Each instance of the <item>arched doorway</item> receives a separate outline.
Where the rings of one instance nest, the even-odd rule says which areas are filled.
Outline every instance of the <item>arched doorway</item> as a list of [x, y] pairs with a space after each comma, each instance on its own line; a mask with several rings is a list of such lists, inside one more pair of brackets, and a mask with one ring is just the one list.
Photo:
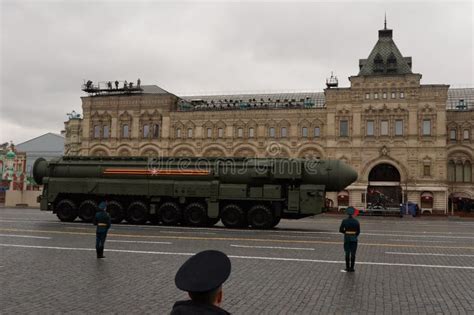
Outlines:
[[349, 206], [349, 195], [348, 191], [344, 190], [342, 191], [340, 191], [337, 196], [338, 208], [339, 211], [344, 210]]
[[399, 209], [399, 207], [402, 202], [402, 190], [400, 184], [401, 177], [397, 168], [391, 164], [385, 163], [381, 163], [372, 168], [368, 176], [369, 184], [367, 190], [367, 208], [384, 209]]
[[420, 196], [421, 206], [421, 210], [422, 212], [425, 210], [432, 212], [433, 206], [433, 193], [429, 192], [430, 191], [424, 191]]
[[474, 199], [468, 194], [464, 192], [455, 192], [450, 194], [448, 202], [449, 202], [448, 206], [450, 211], [462, 211], [469, 212], [474, 211]]

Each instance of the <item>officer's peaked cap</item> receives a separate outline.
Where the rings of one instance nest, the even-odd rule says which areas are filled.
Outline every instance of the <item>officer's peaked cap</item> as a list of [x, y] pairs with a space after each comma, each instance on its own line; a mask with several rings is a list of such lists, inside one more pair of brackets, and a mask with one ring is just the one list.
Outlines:
[[354, 207], [350, 206], [346, 208], [346, 212], [348, 215], [352, 215], [356, 212], [355, 211]]
[[231, 262], [227, 255], [219, 251], [213, 250], [207, 250], [198, 253], [188, 259], [179, 269], [175, 277], [175, 283], [178, 288], [184, 291], [200, 293], [208, 292], [217, 288], [226, 281], [230, 274], [231, 270]]

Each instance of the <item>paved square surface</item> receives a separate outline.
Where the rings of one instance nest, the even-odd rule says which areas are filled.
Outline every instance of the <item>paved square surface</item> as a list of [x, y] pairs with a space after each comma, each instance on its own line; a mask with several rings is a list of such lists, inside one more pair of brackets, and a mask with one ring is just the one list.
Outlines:
[[0, 313], [145, 313], [168, 314], [175, 300], [185, 299], [187, 295], [174, 287], [174, 275], [181, 264], [192, 254], [205, 249], [216, 249], [226, 252], [232, 259], [232, 274], [224, 286], [224, 299], [222, 307], [235, 314], [474, 314], [474, 221], [442, 218], [398, 218], [364, 217], [360, 218], [362, 232], [359, 241], [355, 273], [344, 273], [342, 235], [337, 232], [343, 216], [323, 215], [296, 221], [282, 220], [277, 229], [266, 231], [224, 229], [220, 224], [214, 228], [200, 228], [118, 225], [112, 226], [106, 244], [106, 260], [95, 259], [95, 231], [92, 225], [79, 222], [61, 223], [54, 214], [33, 209], [16, 209], [0, 208]]

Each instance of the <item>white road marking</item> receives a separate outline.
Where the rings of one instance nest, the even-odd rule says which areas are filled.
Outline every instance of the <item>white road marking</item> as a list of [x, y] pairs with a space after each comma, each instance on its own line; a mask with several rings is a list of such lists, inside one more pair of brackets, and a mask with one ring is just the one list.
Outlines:
[[466, 254], [450, 254], [432, 253], [419, 253], [401, 252], [385, 252], [385, 254], [400, 255], [405, 255], [424, 256], [434, 256], [453, 257], [474, 257], [474, 255]]
[[137, 241], [119, 240], [110, 240], [110, 239], [106, 241], [108, 242], [125, 243], [132, 243], [149, 244], [168, 244], [168, 245], [172, 244], [171, 242], [167, 242], [151, 241]]
[[280, 235], [269, 235], [270, 237], [275, 238], [298, 238], [311, 239], [331, 239], [331, 237], [319, 236], [310, 236], [304, 235], [306, 236], [294, 235], [287, 235], [284, 234]]
[[[373, 220], [362, 217], [357, 217], [362, 224], [367, 225], [374, 225], [387, 224], [400, 225], [404, 225], [408, 222], [393, 216], [393, 220]], [[339, 224], [347, 216], [340, 216], [340, 218], [334, 219], [321, 218], [315, 217], [314, 221], [302, 220], [290, 220], [296, 223], [319, 223], [323, 222], [328, 223]], [[448, 220], [444, 219], [433, 221], [422, 221], [425, 219], [413, 219], [413, 221], [408, 221], [414, 223], [420, 226], [427, 227], [446, 227], [442, 223]], [[450, 224], [457, 225], [468, 226], [473, 225], [472, 221], [449, 221]]]
[[[228, 255], [228, 257], [238, 259], [261, 260], [278, 261], [301, 262], [319, 263], [340, 264], [344, 264], [344, 261], [310, 259], [296, 258], [272, 257], [256, 256], [250, 256]], [[416, 264], [394, 263], [368, 262], [357, 262], [357, 265], [391, 266], [408, 267], [434, 268], [449, 269], [459, 269], [474, 270], [474, 266], [464, 266], [442, 265]], [[9, 247], [25, 248], [44, 249], [66, 250], [75, 251], [95, 251], [95, 248], [79, 248], [65, 247], [43, 246], [9, 244], [8, 244], [0, 244], [0, 246]], [[112, 249], [107, 249], [106, 252], [115, 252], [124, 253], [143, 254], [164, 255], [187, 256], [191, 256], [196, 253], [170, 252], [148, 251]]]
[[51, 239], [51, 237], [34, 236], [28, 235], [21, 235], [5, 234], [0, 234], [0, 237], [12, 237], [25, 238], [42, 239]]
[[[438, 234], [457, 235], [474, 235], [474, 233], [470, 232], [454, 232], [448, 231], [450, 232], [442, 231], [420, 231], [402, 230], [390, 230], [391, 233], [406, 233], [425, 234]], [[388, 230], [368, 230], [368, 232], [385, 232]], [[445, 226], [443, 227], [448, 227], [446, 226]]]
[[420, 240], [405, 240], [393, 239], [388, 240], [390, 241], [403, 242], [420, 243], [418, 242], [431, 243], [457, 243], [459, 242], [451, 241], [446, 241], [438, 240], [434, 241]]
[[[13, 219], [0, 219], [0, 222], [27, 222], [32, 221], [39, 222], [43, 221], [44, 222], [53, 222], [53, 221], [48, 221], [37, 219], [21, 219], [15, 218]], [[54, 222], [58, 222], [57, 223], [59, 222], [55, 221]]]
[[[214, 232], [210, 232], [190, 231], [155, 231], [159, 233], [179, 234], [183, 234], [187, 233], [198, 234], [214, 235], [218, 234]], [[118, 231], [121, 230], [121, 231], [128, 230], [133, 230], [129, 227], [133, 227], [131, 226], [124, 226], [116, 225], [112, 225], [111, 229]], [[95, 229], [95, 226], [91, 226], [89, 227], [66, 227], [66, 229], [81, 230], [91, 230]], [[135, 227], [149, 228], [149, 226], [132, 226]]]
[[395, 234], [375, 233], [364, 233], [362, 230], [361, 235], [380, 236], [404, 237], [423, 238], [435, 238], [444, 239], [442, 238], [451, 239], [474, 239], [474, 237], [466, 236], [461, 236], [441, 235], [420, 235], [400, 234]]
[[82, 226], [84, 227], [78, 227], [76, 226], [77, 227], [66, 226], [65, 229], [81, 230], [92, 230], [96, 228], [96, 226], [92, 226], [92, 225], [88, 227]]
[[158, 231], [161, 233], [179, 234], [185, 233], [202, 234], [215, 235], [218, 233], [212, 232], [208, 232], [192, 231]]
[[266, 249], [276, 249], [295, 250], [303, 250], [312, 251], [316, 249], [312, 248], [305, 248], [287, 247], [269, 246], [257, 246], [239, 245], [232, 244], [229, 246], [233, 247], [246, 248]]
[[[68, 247], [46, 246], [25, 245], [13, 244], [4, 244], [0, 243], [0, 246], [9, 247], [27, 248], [40, 249], [54, 249], [59, 250], [82, 251], [95, 251], [95, 248], [80, 248]], [[135, 250], [131, 250], [111, 249], [106, 248], [106, 252], [112, 252], [135, 253], [149, 254], [166, 255], [190, 256], [196, 253], [190, 253], [168, 252], [147, 251]]]
[[[473, 233], [459, 232], [434, 232], [419, 231], [391, 231], [392, 233], [372, 233], [379, 230], [367, 230], [363, 229], [361, 235], [389, 237], [402, 237], [425, 238], [433, 238], [470, 239], [474, 239], [474, 236], [454, 236], [459, 234], [470, 235], [474, 235]], [[132, 225], [121, 225], [117, 224], [112, 226], [113, 228], [122, 229], [128, 229], [131, 227], [137, 227], [143, 229], [171, 229], [178, 230], [173, 232], [159, 231], [161, 233], [188, 233], [211, 234], [218, 234], [215, 232], [202, 232], [205, 231], [213, 231], [239, 234], [237, 233], [249, 234], [249, 229], [232, 230], [217, 226], [213, 228], [168, 226]], [[301, 234], [305, 235], [312, 234], [326, 234], [339, 235], [340, 233], [336, 231], [332, 232], [328, 231], [296, 231], [280, 229], [273, 230], [252, 230], [253, 233], [258, 234], [271, 234], [275, 233], [294, 234]], [[76, 222], [61, 222], [41, 220], [24, 220], [20, 221], [6, 220], [0, 220], [0, 222], [18, 222], [33, 221], [64, 225], [76, 225], [82, 223]], [[66, 228], [79, 229], [89, 229], [86, 224], [85, 226], [68, 227]], [[362, 224], [370, 223], [371, 224], [379, 224], [383, 222], [363, 222]], [[424, 235], [404, 234], [404, 233], [418, 233]], [[447, 235], [431, 235], [427, 233], [436, 234], [449, 234]], [[427, 226], [427, 224], [416, 224], [420, 226]], [[393, 222], [384, 222], [388, 224], [393, 224]], [[315, 221], [315, 223], [321, 223], [321, 221]], [[438, 226], [446, 227], [446, 225], [440, 225]], [[90, 229], [94, 228], [91, 224]], [[398, 234], [391, 234], [394, 232]]]
[[[464, 239], [474, 239], [474, 236], [435, 235], [428, 235], [424, 232], [420, 232], [424, 235], [402, 234], [403, 233], [408, 233], [405, 231], [400, 231], [400, 234], [384, 233], [373, 233], [364, 229], [360, 235], [381, 236], [402, 237], [435, 238], [441, 238]], [[275, 230], [252, 230], [252, 233], [265, 235], [266, 234], [281, 233], [282, 235], [289, 234], [299, 234], [303, 235], [318, 234], [324, 234], [339, 235], [342, 233], [335, 231], [299, 231], [283, 230], [277, 229]], [[233, 230], [222, 228], [189, 228], [173, 227], [157, 226], [160, 228], [175, 229], [206, 230], [222, 231], [230, 234], [234, 233], [238, 234], [239, 233], [248, 234], [250, 230], [246, 229], [238, 230]], [[468, 235], [474, 235], [473, 233]]]

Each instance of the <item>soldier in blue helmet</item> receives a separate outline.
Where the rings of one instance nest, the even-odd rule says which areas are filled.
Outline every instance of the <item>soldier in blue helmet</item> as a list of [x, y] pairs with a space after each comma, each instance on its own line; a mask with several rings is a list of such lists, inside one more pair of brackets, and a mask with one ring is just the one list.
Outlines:
[[111, 220], [110, 215], [106, 212], [107, 208], [107, 204], [106, 201], [101, 201], [98, 206], [99, 210], [96, 214], [94, 218], [93, 223], [97, 226], [96, 231], [96, 248], [97, 258], [105, 258], [104, 253], [104, 247], [106, 239], [107, 233], [111, 225]]
[[219, 251], [213, 250], [207, 250], [196, 254], [187, 260], [179, 269], [175, 277], [175, 284], [180, 290], [187, 291], [191, 300], [179, 301], [174, 304], [171, 315], [203, 314], [220, 314], [222, 315], [231, 314], [220, 307], [223, 296], [222, 284], [226, 281], [230, 274], [231, 270], [231, 262], [227, 255]]
[[353, 217], [355, 210], [353, 207], [348, 207], [345, 212], [350, 216], [343, 220], [340, 227], [339, 232], [344, 234], [344, 245], [346, 268], [344, 271], [349, 272], [354, 272], [355, 261], [358, 241], [358, 237], [360, 233], [360, 225], [358, 221]]

